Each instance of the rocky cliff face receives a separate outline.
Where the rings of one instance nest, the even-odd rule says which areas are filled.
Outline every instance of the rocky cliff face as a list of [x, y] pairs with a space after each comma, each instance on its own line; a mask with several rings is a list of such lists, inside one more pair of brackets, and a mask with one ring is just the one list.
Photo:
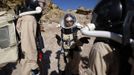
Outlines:
[[[41, 20], [44, 22], [50, 23], [54, 22], [55, 23], [59, 23], [61, 19], [65, 13], [70, 13], [74, 14], [77, 18], [78, 22], [79, 22], [84, 25], [88, 23], [89, 21], [90, 23], [91, 15], [92, 10], [86, 9], [83, 7], [82, 6], [80, 7], [76, 10], [71, 10], [71, 9], [67, 11], [64, 11], [59, 8], [56, 4], [52, 3], [52, 0], [43, 0], [45, 1], [45, 5], [42, 18]], [[3, 4], [0, 3], [1, 4], [0, 7], [5, 7], [5, 9], [9, 9], [10, 8], [8, 7], [13, 8], [18, 4], [20, 4], [22, 0], [2, 0], [1, 2], [6, 4], [1, 5]], [[4, 10], [2, 9], [4, 8], [0, 9], [0, 10]]]
[[88, 15], [89, 14], [93, 11], [89, 9], [87, 9], [85, 8], [81, 6], [81, 7], [78, 8], [76, 12], [78, 14]]
[[55, 3], [54, 5], [51, 1], [51, 3], [45, 7], [44, 11], [44, 15], [42, 17], [42, 21], [44, 22], [53, 23], [51, 22], [59, 23], [59, 21], [64, 14], [64, 11], [59, 8]]
[[58, 6], [52, 3], [48, 6], [50, 7], [46, 7], [49, 8], [49, 12], [48, 10], [44, 10], [45, 12], [45, 13], [42, 18], [43, 23], [44, 22], [53, 23], [51, 22], [59, 23], [64, 15], [66, 13], [70, 13], [76, 16], [76, 17], [78, 21], [79, 22], [84, 25], [90, 22], [91, 16], [91, 10], [85, 9], [70, 10], [65, 11], [61, 10]]

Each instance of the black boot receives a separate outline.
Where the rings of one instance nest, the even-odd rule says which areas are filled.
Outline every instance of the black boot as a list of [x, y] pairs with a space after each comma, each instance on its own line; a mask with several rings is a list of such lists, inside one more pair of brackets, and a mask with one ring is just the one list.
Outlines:
[[80, 75], [78, 74], [71, 74], [74, 75]]
[[71, 74], [74, 75], [80, 75], [78, 74]]
[[59, 75], [65, 75], [65, 71], [59, 71]]
[[36, 69], [32, 70], [32, 75], [40, 75], [40, 73], [39, 69]]

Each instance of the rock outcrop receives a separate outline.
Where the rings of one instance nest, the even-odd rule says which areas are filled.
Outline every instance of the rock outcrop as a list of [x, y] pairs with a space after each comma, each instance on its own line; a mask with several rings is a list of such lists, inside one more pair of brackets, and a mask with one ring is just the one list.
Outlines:
[[76, 11], [76, 13], [86, 15], [90, 14], [92, 11], [93, 10], [87, 9], [85, 8], [81, 6], [82, 7], [79, 7]]
[[64, 11], [59, 8], [59, 7], [54, 4], [51, 4], [50, 7], [49, 11], [42, 16], [42, 20], [43, 22], [47, 22], [51, 23], [54, 22], [59, 23], [60, 19], [63, 17], [64, 13]]

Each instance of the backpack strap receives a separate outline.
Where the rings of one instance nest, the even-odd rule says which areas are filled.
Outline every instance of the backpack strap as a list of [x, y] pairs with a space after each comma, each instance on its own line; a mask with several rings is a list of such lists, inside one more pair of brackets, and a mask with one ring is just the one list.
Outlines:
[[37, 24], [36, 36], [36, 40], [35, 38], [36, 42], [37, 50], [42, 51], [43, 47], [44, 49], [44, 44], [43, 39], [41, 35], [40, 26], [41, 25]]

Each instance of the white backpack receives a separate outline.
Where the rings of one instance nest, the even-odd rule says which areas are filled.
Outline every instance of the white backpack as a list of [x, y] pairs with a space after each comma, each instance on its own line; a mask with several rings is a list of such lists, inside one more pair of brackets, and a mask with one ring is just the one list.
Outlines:
[[0, 68], [4, 66], [9, 63], [16, 62], [18, 58], [17, 43], [16, 39], [16, 35], [15, 26], [13, 20], [13, 15], [12, 14], [8, 14], [6, 11], [2, 11], [1, 13], [0, 11]]

